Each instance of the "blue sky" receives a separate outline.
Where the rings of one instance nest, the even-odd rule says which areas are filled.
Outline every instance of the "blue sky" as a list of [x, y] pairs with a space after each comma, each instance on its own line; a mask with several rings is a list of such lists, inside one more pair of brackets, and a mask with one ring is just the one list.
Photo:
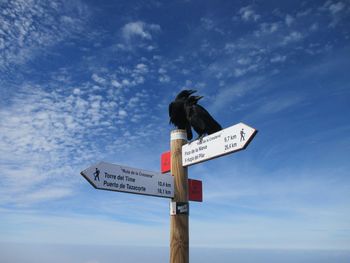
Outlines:
[[2, 243], [169, 246], [169, 200], [157, 198], [94, 190], [79, 172], [100, 160], [159, 172], [161, 153], [168, 150], [171, 127], [168, 123], [168, 104], [181, 89], [195, 89], [204, 97], [201, 102], [225, 128], [242, 121], [260, 131], [249, 147], [244, 151], [189, 167], [189, 178], [203, 180], [204, 203], [191, 203], [190, 230], [191, 247], [277, 249], [350, 249], [350, 180], [349, 176], [350, 124], [350, 75], [350, 2], [346, 0], [302, 1], [172, 1], [38, 1], [0, 0], [0, 9], [0, 215], [0, 239]]

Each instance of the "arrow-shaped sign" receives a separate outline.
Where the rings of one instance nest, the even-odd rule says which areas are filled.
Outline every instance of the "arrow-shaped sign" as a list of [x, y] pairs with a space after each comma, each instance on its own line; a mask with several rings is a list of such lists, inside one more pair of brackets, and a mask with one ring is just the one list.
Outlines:
[[182, 162], [183, 166], [187, 166], [202, 162], [244, 149], [245, 149], [256, 134], [257, 130], [243, 123], [239, 123], [237, 124], [205, 137], [201, 140], [197, 140], [193, 142], [186, 144], [182, 146]]
[[172, 198], [174, 195], [174, 180], [172, 176], [165, 176], [159, 173], [144, 170], [125, 166], [102, 162], [98, 163], [98, 164], [91, 166], [80, 173], [94, 187], [98, 189], [122, 192], [137, 194], [148, 195], [168, 198]]

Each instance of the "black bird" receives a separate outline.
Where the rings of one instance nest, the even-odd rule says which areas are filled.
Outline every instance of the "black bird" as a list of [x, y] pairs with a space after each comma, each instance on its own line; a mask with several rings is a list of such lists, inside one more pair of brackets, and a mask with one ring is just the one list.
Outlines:
[[169, 105], [169, 116], [170, 118], [169, 123], [171, 123], [175, 125], [178, 129], [182, 129], [186, 130], [187, 134], [187, 140], [191, 140], [193, 136], [192, 133], [191, 126], [188, 122], [186, 117], [185, 106], [185, 102], [188, 97], [192, 94], [196, 92], [195, 90], [182, 90], [176, 97], [174, 101], [172, 101]]
[[202, 140], [202, 139], [206, 134], [209, 135], [218, 131], [222, 130], [221, 125], [211, 116], [207, 110], [197, 103], [204, 96], [191, 96], [186, 100], [185, 104], [186, 118], [190, 124], [198, 134], [198, 139]]

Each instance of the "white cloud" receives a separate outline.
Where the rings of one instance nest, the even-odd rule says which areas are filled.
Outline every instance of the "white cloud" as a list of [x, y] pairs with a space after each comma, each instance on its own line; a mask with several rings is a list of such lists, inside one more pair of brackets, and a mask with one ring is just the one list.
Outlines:
[[135, 37], [139, 37], [143, 39], [150, 40], [152, 40], [152, 33], [156, 33], [160, 32], [161, 28], [159, 25], [155, 24], [148, 24], [144, 22], [140, 21], [135, 21], [137, 22], [131, 22], [124, 25], [122, 29], [122, 34], [125, 40], [130, 40]]
[[166, 74], [167, 72], [167, 70], [163, 68], [159, 68], [158, 73], [162, 74]]
[[[146, 244], [157, 245], [162, 245], [167, 242], [167, 235], [164, 234], [168, 227], [167, 221], [157, 219], [157, 224], [149, 224], [148, 226], [137, 224], [120, 222], [107, 216], [103, 217], [99, 217], [92, 214], [88, 216], [76, 214], [58, 214], [53, 212], [47, 213], [32, 211], [7, 211], [6, 215], [2, 216], [2, 222], [13, 230], [7, 232], [6, 236], [1, 235], [1, 241], [25, 242], [52, 243], [84, 244], [115, 245], [142, 245]], [[32, 227], [27, 229], [26, 235], [21, 228], [16, 228], [15, 225], [23, 225], [29, 223]], [[87, 229], [94, 229], [98, 227], [99, 231], [87, 231]], [[145, 213], [139, 213], [139, 217], [146, 217]], [[127, 215], [130, 208], [123, 212]], [[136, 207], [138, 209], [145, 211], [140, 207]], [[164, 203], [165, 212], [167, 208]], [[157, 205], [159, 208], [159, 201]]]
[[345, 4], [342, 2], [336, 2], [338, 3], [333, 3], [328, 6], [330, 12], [334, 15], [341, 11], [345, 8]]
[[255, 12], [255, 11], [252, 6], [245, 6], [247, 7], [242, 7], [239, 11], [240, 16], [241, 14], [241, 19], [244, 21], [257, 21], [261, 16]]
[[202, 25], [206, 30], [210, 30], [214, 28], [214, 23], [212, 19], [203, 17], [203, 18], [200, 19]]
[[[1, 121], [0, 126], [1, 135], [0, 140], [0, 153], [2, 161], [0, 165], [3, 177], [9, 187], [5, 189], [0, 185], [0, 189], [6, 191], [10, 197], [21, 189], [20, 198], [12, 198], [11, 202], [24, 203], [30, 200], [34, 202], [45, 201], [45, 199], [58, 199], [70, 194], [68, 187], [62, 187], [62, 192], [57, 188], [53, 188], [52, 176], [57, 176], [56, 172], [66, 180], [72, 173], [72, 167], [83, 162], [91, 157], [88, 152], [98, 151], [94, 145], [89, 145], [84, 138], [87, 133], [91, 134], [98, 133], [102, 122], [107, 116], [111, 118], [107, 110], [107, 106], [102, 103], [102, 96], [92, 95], [84, 99], [79, 96], [85, 92], [83, 87], [73, 89], [71, 93], [64, 95], [54, 91], [49, 92], [35, 85], [25, 85], [8, 103], [6, 108], [0, 110]], [[65, 171], [62, 174], [58, 167]], [[67, 179], [68, 184], [73, 180]], [[41, 185], [41, 190], [36, 190]]]
[[82, 32], [84, 27], [84, 22], [88, 16], [88, 12], [86, 8], [83, 4], [77, 1], [72, 2], [68, 7], [60, 1], [51, 1], [49, 5], [39, 1], [28, 1], [12, 0], [2, 4], [1, 8], [0, 17], [1, 30], [0, 33], [0, 70], [17, 65], [23, 64], [29, 60], [39, 55], [43, 56], [46, 50], [65, 39], [69, 38], [77, 33]]
[[285, 18], [285, 22], [287, 26], [291, 26], [293, 23], [295, 19], [290, 15], [288, 13]]
[[237, 63], [241, 65], [247, 65], [251, 63], [251, 58], [243, 57], [245, 58], [241, 58], [237, 60]]
[[[218, 227], [221, 221], [225, 226], [213, 229], [208, 235], [216, 240], [211, 245], [221, 243], [227, 246], [239, 246], [239, 241], [244, 237], [251, 241], [250, 237], [254, 235], [259, 239], [264, 239], [263, 248], [278, 248], [334, 248], [345, 247], [349, 242], [349, 238], [344, 239], [334, 235], [331, 242], [325, 235], [340, 231], [348, 224], [346, 220], [350, 211], [347, 207], [350, 198], [344, 199], [349, 187], [349, 180], [345, 181], [343, 186], [338, 185], [340, 179], [347, 171], [340, 169], [337, 178], [329, 178], [330, 171], [325, 171], [321, 168], [313, 169], [308, 166], [289, 169], [276, 170], [268, 177], [261, 178], [261, 171], [249, 168], [248, 162], [245, 169], [241, 164], [239, 169], [232, 163], [232, 171], [227, 167], [220, 174], [221, 180], [209, 176], [204, 178], [206, 185], [210, 185], [210, 189], [205, 188], [205, 200], [203, 204], [208, 205], [208, 209], [205, 215], [198, 211], [192, 214], [194, 220], [200, 219], [201, 223], [196, 222], [192, 225], [197, 225], [199, 229], [192, 229], [196, 233], [205, 226], [215, 221]], [[226, 231], [231, 231], [241, 236], [234, 240], [231, 235], [222, 235]], [[286, 142], [275, 145], [276, 154], [282, 154], [281, 149]], [[256, 247], [261, 247], [261, 243], [258, 241], [254, 244], [248, 242], [243, 246]], [[286, 239], [281, 243], [276, 242], [276, 236], [282, 234]], [[210, 245], [202, 238], [196, 238], [193, 242]], [[205, 173], [199, 167], [195, 174]], [[305, 231], [295, 233], [295, 232], [301, 226]], [[271, 158], [271, 154], [263, 157], [266, 161]], [[225, 185], [221, 181], [226, 180], [226, 176], [230, 178]], [[216, 211], [215, 216], [211, 216], [214, 209]], [[251, 226], [257, 226], [255, 230], [251, 230]], [[266, 223], [270, 220], [275, 222], [271, 224]], [[287, 147], [283, 150], [287, 151], [291, 149]], [[219, 167], [221, 163], [218, 163], [215, 167]], [[249, 175], [242, 178], [242, 174]], [[198, 226], [196, 223], [203, 224]]]
[[289, 35], [288, 35], [283, 38], [282, 44], [286, 45], [287, 44], [300, 41], [303, 37], [303, 36], [300, 32], [296, 31], [291, 32]]
[[274, 63], [279, 62], [284, 62], [286, 60], [286, 56], [284, 55], [277, 55], [273, 56], [270, 60], [270, 62]]
[[239, 68], [235, 68], [234, 71], [234, 75], [235, 77], [239, 77], [245, 74], [246, 74], [247, 71], [244, 69]]
[[127, 79], [123, 79], [122, 81], [122, 85], [125, 86], [130, 86], [131, 84], [129, 80]]
[[279, 97], [273, 100], [269, 101], [264, 101], [263, 105], [256, 111], [262, 114], [272, 114], [294, 107], [299, 104], [303, 102], [304, 100], [303, 98], [296, 96], [288, 96], [284, 97]]
[[316, 31], [320, 28], [319, 27], [318, 23], [313, 23], [310, 27], [310, 31]]
[[311, 12], [312, 14], [313, 9], [311, 8], [310, 8], [303, 10], [299, 11], [296, 15], [296, 17], [303, 17], [308, 16]]
[[99, 76], [95, 73], [93, 73], [91, 77], [93, 80], [99, 84], [105, 84], [106, 82], [107, 81], [103, 78]]
[[334, 27], [342, 20], [347, 18], [350, 12], [349, 2], [339, 1], [338, 2], [329, 0], [324, 3], [324, 5], [319, 9], [330, 13], [331, 17], [331, 22], [329, 23], [329, 27]]
[[[102, 70], [97, 73], [90, 73], [89, 78], [78, 85], [74, 84], [70, 86], [66, 76], [72, 73], [68, 70], [62, 70], [61, 74], [62, 78], [57, 78], [57, 74], [52, 74], [54, 78], [41, 85], [29, 82], [21, 85], [6, 104], [0, 111], [0, 152], [1, 160], [0, 167], [4, 184], [0, 184], [0, 191], [5, 194], [0, 197], [0, 204], [10, 203], [16, 206], [61, 199], [71, 195], [71, 189], [77, 179], [73, 174], [77, 175], [86, 162], [95, 162], [98, 155], [101, 159], [115, 151], [115, 145], [120, 149], [130, 147], [132, 138], [152, 137], [148, 134], [142, 133], [143, 127], [132, 127], [133, 132], [126, 141], [123, 136], [133, 123], [146, 117], [150, 118], [149, 123], [150, 130], [154, 130], [153, 125], [152, 109], [147, 109], [149, 98], [146, 90], [140, 89], [130, 94], [128, 89], [143, 83], [150, 69], [148, 65], [140, 62], [131, 68], [126, 67], [115, 70], [111, 73], [107, 70]], [[52, 178], [63, 178], [68, 183], [59, 189]], [[106, 145], [104, 139], [109, 138], [111, 143]]]
[[252, 91], [263, 85], [263, 78], [258, 77], [260, 78], [252, 78], [247, 80], [241, 81], [233, 85], [223, 88], [219, 90], [215, 97], [215, 99], [210, 108], [213, 113], [215, 113], [219, 112], [223, 109], [234, 103], [240, 98]]
[[171, 80], [169, 76], [167, 75], [162, 75], [160, 76], [159, 76], [158, 80], [160, 81], [158, 82], [165, 83], [169, 83]]
[[75, 95], [79, 95], [80, 93], [80, 89], [79, 88], [75, 88], [73, 91], [74, 96]]
[[279, 29], [280, 25], [280, 24], [275, 22], [273, 23], [264, 23], [266, 22], [259, 24], [259, 30], [253, 33], [258, 37], [259, 37], [266, 34], [271, 34], [275, 32]]
[[234, 69], [233, 73], [235, 77], [239, 77], [244, 75], [248, 73], [249, 72], [253, 72], [257, 70], [258, 68], [258, 64], [250, 64], [250, 65], [246, 67], [236, 68]]
[[116, 80], [112, 80], [111, 83], [111, 85], [117, 88], [119, 88], [123, 86]]
[[158, 78], [159, 82], [162, 83], [169, 83], [171, 80], [170, 76], [166, 73], [168, 72], [164, 67], [160, 67], [158, 70], [159, 75]]
[[128, 116], [127, 112], [125, 110], [121, 109], [118, 111], [118, 115], [122, 118], [124, 118]]
[[234, 43], [226, 43], [224, 49], [227, 53], [232, 53], [238, 48], [236, 44]]
[[24, 196], [23, 199], [16, 200], [18, 204], [19, 203], [23, 205], [24, 204], [29, 204], [39, 202], [44, 202], [65, 198], [74, 194], [73, 189], [69, 188], [65, 188], [62, 186], [58, 187], [54, 187], [50, 186], [45, 188], [34, 191]]
[[140, 74], [146, 74], [148, 72], [148, 68], [147, 65], [146, 65], [142, 63], [138, 64], [137, 64], [135, 68], [135, 72], [139, 73]]

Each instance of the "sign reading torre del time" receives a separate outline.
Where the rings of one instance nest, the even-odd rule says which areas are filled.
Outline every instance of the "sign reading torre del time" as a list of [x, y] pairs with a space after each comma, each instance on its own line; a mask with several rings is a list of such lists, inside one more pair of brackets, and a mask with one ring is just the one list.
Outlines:
[[172, 198], [174, 195], [174, 180], [172, 176], [165, 176], [159, 173], [144, 170], [135, 168], [103, 162], [93, 165], [81, 172], [81, 173], [92, 186], [98, 189], [130, 193], [155, 196], [168, 198]]

